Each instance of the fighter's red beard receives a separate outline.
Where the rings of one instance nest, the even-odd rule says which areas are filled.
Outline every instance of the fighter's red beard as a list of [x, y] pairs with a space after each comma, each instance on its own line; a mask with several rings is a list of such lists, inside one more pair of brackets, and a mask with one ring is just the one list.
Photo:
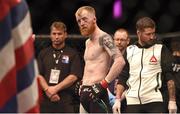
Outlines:
[[84, 36], [88, 36], [94, 32], [95, 28], [96, 27], [92, 26], [88, 28], [86, 27], [87, 28], [83, 27], [85, 28], [80, 28], [81, 35]]
[[86, 28], [81, 28], [80, 31], [82, 36], [88, 36], [89, 34], [88, 29]]

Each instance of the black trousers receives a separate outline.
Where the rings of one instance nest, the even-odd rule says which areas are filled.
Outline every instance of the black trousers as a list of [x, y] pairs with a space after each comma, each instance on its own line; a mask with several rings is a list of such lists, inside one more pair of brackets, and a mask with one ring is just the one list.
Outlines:
[[76, 106], [74, 102], [73, 101], [72, 99], [71, 101], [64, 99], [66, 98], [61, 98], [60, 101], [56, 102], [51, 102], [47, 97], [46, 99], [42, 99], [44, 100], [40, 103], [40, 113], [73, 113], [77, 112], [75, 110], [75, 106]]
[[163, 113], [164, 111], [163, 102], [153, 102], [151, 103], [144, 104], [132, 105], [127, 105], [126, 112], [129, 113]]

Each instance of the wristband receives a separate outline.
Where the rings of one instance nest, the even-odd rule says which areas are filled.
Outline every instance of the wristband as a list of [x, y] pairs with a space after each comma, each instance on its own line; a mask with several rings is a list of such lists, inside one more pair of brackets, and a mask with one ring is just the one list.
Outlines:
[[108, 89], [108, 83], [105, 79], [101, 81], [101, 83], [102, 87], [106, 89], [107, 87]]

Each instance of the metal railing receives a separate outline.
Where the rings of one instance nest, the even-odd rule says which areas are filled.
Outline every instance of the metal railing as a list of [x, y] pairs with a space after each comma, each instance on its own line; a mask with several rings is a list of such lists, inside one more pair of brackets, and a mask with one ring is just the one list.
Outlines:
[[[159, 39], [174, 38], [180, 38], [180, 31], [176, 32], [166, 33], [161, 34], [157, 34], [157, 36]], [[69, 34], [68, 37], [69, 38], [75, 39], [84, 38], [82, 35], [78, 34]], [[34, 36], [36, 37], [34, 38], [49, 38], [50, 36], [51, 35], [39, 34]], [[131, 34], [129, 35], [131, 39], [136, 39], [137, 37], [137, 35], [133, 34]]]

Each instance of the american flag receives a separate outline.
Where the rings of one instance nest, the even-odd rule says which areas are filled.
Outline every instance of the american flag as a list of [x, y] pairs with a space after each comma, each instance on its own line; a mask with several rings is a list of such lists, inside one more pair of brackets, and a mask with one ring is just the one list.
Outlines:
[[36, 75], [37, 73], [34, 55], [34, 50], [31, 25], [30, 14], [26, 2], [22, 0], [0, 0], [0, 112], [19, 113], [39, 112], [39, 108], [38, 101], [39, 97], [38, 90], [37, 79]]

